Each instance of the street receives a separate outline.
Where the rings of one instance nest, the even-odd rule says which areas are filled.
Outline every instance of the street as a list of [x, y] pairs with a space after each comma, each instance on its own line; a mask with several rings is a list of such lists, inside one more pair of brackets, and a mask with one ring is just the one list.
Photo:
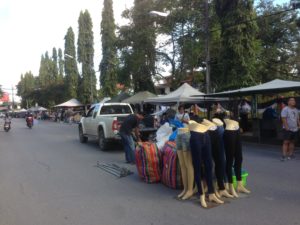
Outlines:
[[[39, 122], [31, 130], [27, 128], [24, 119], [13, 119], [11, 132], [5, 133], [1, 126], [0, 137], [0, 225], [195, 225], [204, 224], [208, 225], [217, 224], [246, 225], [250, 224], [277, 225], [293, 225], [300, 224], [300, 155], [298, 151], [296, 159], [284, 162], [280, 161], [280, 146], [264, 146], [256, 144], [248, 144], [244, 146], [244, 159], [243, 168], [249, 172], [248, 183], [247, 187], [253, 192], [248, 196], [243, 195], [238, 199], [227, 199], [225, 204], [209, 209], [203, 209], [196, 200], [179, 201], [174, 198], [181, 191], [170, 189], [161, 184], [147, 184], [141, 181], [137, 174], [135, 166], [124, 164], [124, 152], [117, 146], [110, 151], [105, 152], [99, 151], [96, 143], [90, 141], [86, 144], [79, 143], [77, 125], [62, 124], [46, 121]], [[132, 170], [134, 174], [124, 178], [117, 178], [95, 166], [97, 161], [109, 163], [113, 162]]]

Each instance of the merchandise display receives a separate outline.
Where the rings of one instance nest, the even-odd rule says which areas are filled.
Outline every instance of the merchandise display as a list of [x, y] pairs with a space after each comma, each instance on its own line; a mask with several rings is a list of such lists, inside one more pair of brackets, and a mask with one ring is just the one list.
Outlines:
[[[180, 200], [188, 200], [196, 194], [199, 196], [200, 203], [203, 208], [209, 208], [214, 206], [208, 203], [211, 202], [216, 203], [215, 206], [224, 203], [224, 198], [239, 198], [238, 193], [244, 193], [248, 194], [251, 192], [245, 187], [247, 183], [248, 172], [242, 169], [243, 158], [239, 124], [236, 120], [226, 119], [222, 120], [214, 117], [212, 120], [203, 119], [200, 123], [190, 120], [188, 124], [184, 124], [177, 120], [171, 119], [160, 128], [156, 139], [157, 143], [151, 142], [138, 142], [135, 153], [136, 160], [136, 164], [139, 176], [147, 183], [156, 183], [160, 182], [170, 188], [181, 190], [177, 197]], [[159, 149], [156, 144], [159, 144]]]
[[226, 172], [228, 179], [229, 187], [230, 195], [231, 193], [234, 197], [238, 197], [238, 194], [237, 194], [233, 185], [232, 175], [232, 167], [234, 167], [234, 170], [237, 182], [237, 192], [241, 192], [249, 194], [251, 192], [245, 188], [242, 182], [242, 162], [243, 158], [242, 153], [242, 145], [240, 137], [239, 123], [236, 121], [228, 119], [224, 119], [225, 125], [226, 125], [224, 135], [224, 139], [226, 159]]
[[208, 133], [210, 137], [211, 143], [211, 148], [212, 156], [214, 163], [214, 170], [217, 181], [217, 184], [219, 192], [220, 193], [216, 192], [217, 193], [221, 196], [232, 198], [233, 196], [229, 194], [225, 188], [225, 165], [224, 148], [222, 130], [223, 127], [221, 126], [218, 127], [216, 124], [206, 119], [204, 119], [202, 123], [204, 125], [208, 127]]
[[155, 183], [160, 182], [161, 178], [161, 174], [160, 159], [161, 158], [160, 153], [155, 143], [149, 142], [139, 142], [136, 148], [135, 153], [136, 165], [139, 176], [147, 183]]
[[[224, 203], [222, 200], [218, 199], [215, 193], [213, 185], [213, 175], [212, 173], [213, 167], [211, 149], [211, 143], [210, 138], [208, 132], [209, 127], [195, 122], [189, 122], [190, 136], [191, 134], [190, 140], [190, 144], [192, 156], [192, 160], [194, 168], [195, 174], [195, 182], [197, 186], [200, 197], [200, 202], [202, 207], [206, 208], [207, 206], [205, 199], [205, 194], [203, 190], [201, 182], [201, 178], [204, 176], [207, 186], [208, 190], [209, 200], [220, 204]], [[202, 165], [203, 163], [205, 172], [203, 172]]]
[[173, 189], [182, 189], [183, 187], [181, 172], [181, 170], [176, 150], [176, 143], [171, 141], [167, 141], [161, 151], [162, 153], [162, 171], [161, 182], [168, 187], [172, 188]]

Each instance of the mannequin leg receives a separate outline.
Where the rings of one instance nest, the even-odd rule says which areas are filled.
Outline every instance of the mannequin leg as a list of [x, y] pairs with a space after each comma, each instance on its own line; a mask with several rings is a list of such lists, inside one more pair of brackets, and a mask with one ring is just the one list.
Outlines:
[[204, 194], [203, 193], [201, 183], [201, 142], [201, 136], [199, 136], [197, 132], [192, 132], [191, 130], [190, 146], [191, 150], [192, 162], [194, 170], [194, 179], [200, 196]]
[[200, 203], [203, 208], [207, 208], [207, 204], [205, 199], [205, 195], [204, 194], [200, 196]]
[[234, 197], [238, 198], [239, 197], [234, 188], [233, 183], [229, 183], [229, 193]]
[[183, 200], [188, 199], [193, 196], [194, 192], [193, 188], [194, 184], [194, 170], [192, 162], [192, 156], [190, 151], [183, 151], [183, 158], [185, 163], [186, 169], [187, 181], [187, 185], [186, 192], [182, 198]]
[[229, 194], [230, 194], [235, 197], [238, 197], [233, 185], [232, 174], [232, 167], [234, 158], [234, 154], [236, 146], [234, 143], [235, 143], [235, 135], [234, 131], [226, 131], [225, 129], [224, 136], [225, 151], [226, 161], [226, 171], [228, 182], [228, 188]]
[[183, 187], [184, 187], [183, 191], [176, 197], [181, 198], [185, 195], [185, 194], [187, 190], [187, 171], [185, 163], [183, 156], [183, 151], [181, 150], [177, 150], [177, 155], [178, 157], [181, 170], [181, 174], [183, 183]]
[[240, 139], [239, 133], [237, 133], [237, 139], [238, 139], [236, 144], [235, 161], [234, 168], [237, 180], [237, 192], [245, 193], [250, 194], [250, 191], [248, 190], [243, 186], [241, 173], [242, 169], [242, 159], [243, 161], [242, 152], [242, 147]]

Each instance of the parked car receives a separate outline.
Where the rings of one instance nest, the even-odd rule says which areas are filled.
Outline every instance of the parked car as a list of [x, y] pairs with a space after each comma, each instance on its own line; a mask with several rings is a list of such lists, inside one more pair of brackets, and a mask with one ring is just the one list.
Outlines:
[[97, 139], [99, 147], [102, 151], [107, 150], [108, 143], [113, 141], [117, 141], [121, 140], [119, 133], [119, 128], [123, 121], [129, 114], [134, 114], [130, 104], [124, 103], [99, 103], [92, 106], [87, 113], [87, 114], [82, 117], [79, 123], [79, 139], [82, 144], [88, 141], [88, 139]]

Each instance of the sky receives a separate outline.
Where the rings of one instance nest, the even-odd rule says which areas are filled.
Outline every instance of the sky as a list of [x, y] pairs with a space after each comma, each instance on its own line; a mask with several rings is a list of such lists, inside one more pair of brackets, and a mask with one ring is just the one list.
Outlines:
[[[78, 18], [81, 10], [87, 9], [91, 15], [93, 23], [94, 41], [95, 55], [94, 62], [95, 66], [99, 65], [101, 58], [101, 45], [100, 28], [103, 0], [74, 0], [76, 1], [67, 0], [0, 0], [0, 62], [1, 68], [0, 83], [4, 89], [10, 88], [19, 82], [21, 74], [31, 71], [36, 77], [38, 73], [41, 55], [48, 51], [50, 56], [52, 52], [53, 47], [64, 49], [64, 37], [67, 31], [68, 27], [72, 27], [77, 39], [78, 27]], [[134, 0], [113, 0], [113, 4], [116, 24], [123, 24], [127, 22], [121, 18], [121, 14], [124, 9], [132, 7]], [[276, 0], [275, 2], [279, 4], [289, 2], [289, 0]]]
[[[78, 18], [81, 10], [87, 9], [91, 15], [93, 23], [94, 40], [95, 56], [94, 63], [97, 68], [101, 59], [101, 43], [100, 30], [101, 16], [103, 4], [103, 0], [74, 0], [76, 1], [67, 0], [0, 0], [0, 60], [1, 66], [0, 83], [4, 90], [16, 85], [19, 82], [21, 74], [31, 71], [37, 77], [40, 63], [41, 55], [48, 51], [51, 57], [53, 47], [64, 49], [64, 38], [69, 27], [71, 26], [75, 34], [77, 44], [78, 22]], [[113, 0], [113, 4], [116, 24], [123, 24], [127, 22], [121, 19], [121, 14], [124, 9], [132, 7], [134, 0]]]

